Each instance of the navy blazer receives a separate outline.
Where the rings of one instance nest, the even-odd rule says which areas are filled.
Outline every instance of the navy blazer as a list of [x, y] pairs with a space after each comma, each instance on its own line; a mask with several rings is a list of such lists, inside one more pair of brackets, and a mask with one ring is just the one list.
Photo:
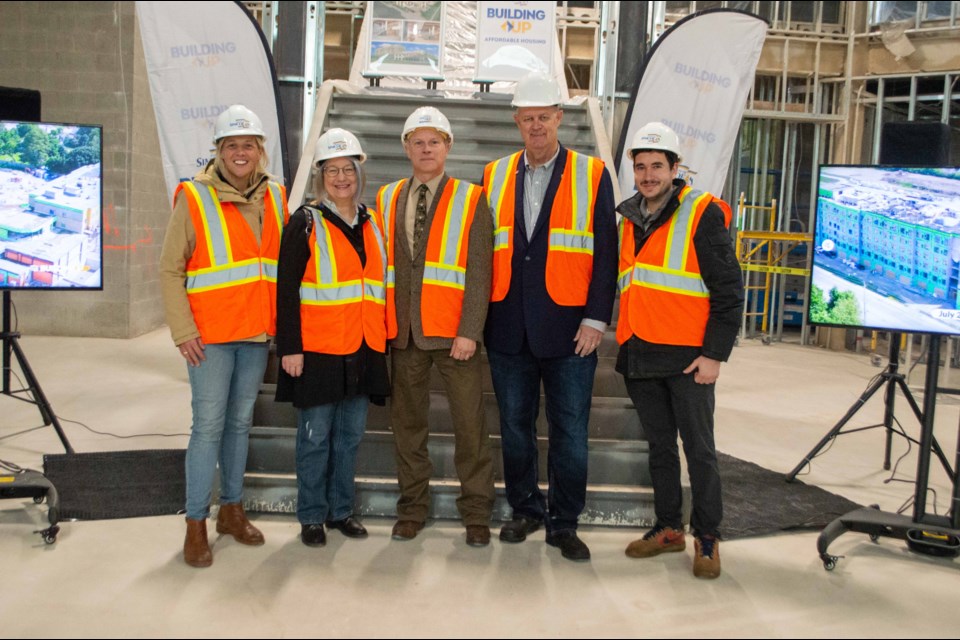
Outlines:
[[559, 306], [549, 297], [545, 277], [550, 214], [567, 160], [567, 150], [561, 146], [532, 237], [528, 242], [523, 212], [525, 165], [522, 157], [517, 167], [515, 205], [514, 245], [510, 288], [504, 300], [490, 303], [484, 335], [487, 349], [508, 354], [519, 354], [526, 343], [533, 355], [539, 358], [575, 356], [575, 336], [584, 318], [610, 323], [615, 296], [618, 262], [618, 246], [613, 189], [609, 172], [604, 168], [594, 206], [593, 226], [594, 236], [594, 260], [592, 277], [585, 306]]

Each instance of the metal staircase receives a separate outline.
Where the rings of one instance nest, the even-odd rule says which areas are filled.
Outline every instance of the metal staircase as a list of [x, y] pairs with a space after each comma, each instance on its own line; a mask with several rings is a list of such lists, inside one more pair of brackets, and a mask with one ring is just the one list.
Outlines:
[[[417, 107], [430, 104], [441, 109], [451, 122], [455, 139], [447, 164], [448, 174], [479, 183], [485, 163], [518, 150], [523, 146], [508, 103], [500, 101], [463, 100], [375, 95], [332, 95], [321, 126], [316, 123], [311, 133], [311, 142], [329, 127], [342, 127], [356, 134], [368, 156], [365, 202], [372, 202], [379, 186], [409, 175], [409, 166], [399, 138], [406, 117]], [[653, 523], [653, 498], [648, 469], [648, 445], [621, 378], [614, 370], [617, 347], [612, 327], [601, 344], [590, 421], [589, 462], [587, 506], [580, 520], [585, 524], [644, 526]], [[278, 363], [272, 359], [255, 410], [247, 467], [245, 508], [254, 512], [295, 512], [296, 499], [295, 457], [296, 411], [291, 405], [273, 402]], [[394, 517], [398, 493], [393, 439], [389, 422], [389, 407], [370, 406], [366, 434], [357, 455], [357, 514]], [[432, 518], [458, 518], [455, 501], [460, 492], [453, 461], [453, 434], [448, 405], [439, 376], [434, 372], [431, 393], [429, 453], [435, 470], [431, 482]], [[508, 519], [511, 513], [504, 496], [499, 417], [485, 354], [485, 418], [492, 441], [497, 496], [493, 519]], [[560, 141], [572, 149], [594, 155], [600, 155], [588, 107], [565, 107]], [[546, 488], [547, 427], [542, 403], [537, 425], [540, 444], [541, 488]], [[300, 171], [308, 170], [313, 145], [308, 141]], [[295, 185], [291, 198], [291, 207], [298, 201]], [[297, 184], [307, 184], [298, 173]]]

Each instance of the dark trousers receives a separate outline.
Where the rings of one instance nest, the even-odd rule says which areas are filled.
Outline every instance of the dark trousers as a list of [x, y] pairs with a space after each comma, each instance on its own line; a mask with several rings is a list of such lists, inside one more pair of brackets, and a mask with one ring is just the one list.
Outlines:
[[[594, 376], [598, 360], [595, 353], [585, 357], [536, 358], [527, 348], [515, 355], [487, 350], [500, 416], [506, 494], [514, 515], [546, 521], [547, 532], [577, 529], [579, 516], [585, 506], [588, 456], [588, 427]], [[540, 403], [541, 379], [545, 397], [545, 409], [549, 430], [547, 470], [549, 488], [546, 500], [538, 485], [539, 465], [536, 424]]]
[[465, 525], [489, 525], [494, 499], [492, 454], [483, 409], [480, 349], [468, 361], [459, 361], [449, 357], [449, 349], [421, 350], [411, 343], [404, 349], [391, 349], [392, 378], [391, 423], [395, 438], [400, 495], [397, 506], [398, 519], [422, 522], [427, 518], [430, 507], [429, 481], [433, 470], [428, 451], [429, 378], [432, 366], [436, 365], [441, 375], [449, 402], [455, 440], [454, 462], [461, 487], [461, 494], [457, 501], [458, 510]]
[[650, 469], [654, 491], [655, 511], [658, 525], [680, 528], [682, 523], [681, 471], [677, 441], [678, 432], [682, 441], [690, 478], [692, 494], [692, 507], [691, 528], [695, 534], [719, 536], [719, 528], [722, 518], [721, 486], [714, 439], [715, 385], [696, 384], [693, 374], [647, 379], [625, 379], [626, 387], [638, 413], [650, 446]]

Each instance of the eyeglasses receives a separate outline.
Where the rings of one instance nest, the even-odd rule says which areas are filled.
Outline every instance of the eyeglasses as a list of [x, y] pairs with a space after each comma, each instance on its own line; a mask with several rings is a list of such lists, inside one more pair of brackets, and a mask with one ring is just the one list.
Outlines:
[[356, 169], [353, 165], [349, 165], [342, 168], [331, 166], [327, 166], [323, 167], [322, 172], [326, 177], [335, 177], [343, 173], [344, 176], [348, 177], [352, 177], [356, 175]]

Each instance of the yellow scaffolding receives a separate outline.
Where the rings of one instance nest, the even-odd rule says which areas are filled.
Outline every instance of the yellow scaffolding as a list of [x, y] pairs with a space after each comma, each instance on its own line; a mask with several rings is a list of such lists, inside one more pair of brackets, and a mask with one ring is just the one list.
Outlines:
[[[748, 326], [755, 326], [748, 320], [759, 317], [761, 321], [761, 332], [767, 340], [770, 336], [770, 322], [773, 315], [772, 295], [775, 285], [781, 285], [785, 275], [810, 276], [809, 268], [788, 267], [787, 258], [797, 246], [812, 243], [812, 234], [777, 231], [777, 200], [771, 200], [771, 206], [763, 206], [746, 204], [745, 195], [741, 192], [738, 205], [736, 224], [736, 255], [744, 274], [744, 290], [748, 305], [744, 312], [740, 336], [746, 338]], [[749, 305], [751, 292], [758, 294], [762, 292], [762, 305], [758, 305], [754, 296], [752, 309]], [[776, 337], [781, 337], [779, 328]]]

